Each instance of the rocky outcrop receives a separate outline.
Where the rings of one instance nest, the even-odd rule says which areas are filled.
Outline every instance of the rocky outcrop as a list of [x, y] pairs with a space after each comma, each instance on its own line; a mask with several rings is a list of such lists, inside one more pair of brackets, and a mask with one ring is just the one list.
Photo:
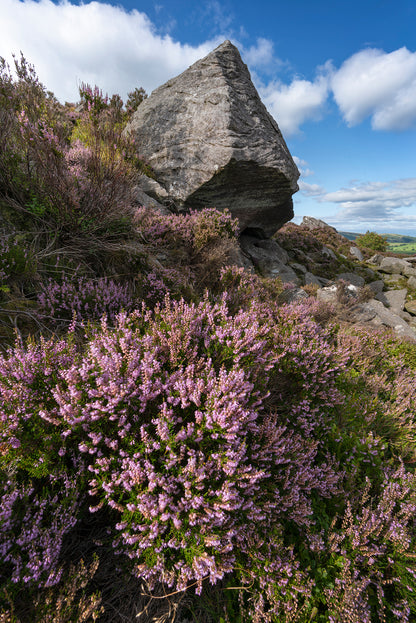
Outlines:
[[183, 73], [157, 89], [139, 106], [126, 130], [134, 135], [141, 153], [153, 168], [157, 180], [168, 196], [162, 198], [155, 187], [153, 196], [162, 202], [173, 201], [177, 207], [200, 209], [205, 207], [228, 208], [239, 221], [241, 230], [247, 229], [269, 237], [293, 216], [292, 194], [298, 190], [297, 181], [299, 173], [276, 123], [264, 106], [251, 80], [249, 72], [236, 47], [227, 40], [203, 59], [198, 61]]
[[329, 229], [335, 232], [336, 232], [336, 229], [324, 222], [323, 220], [319, 219], [309, 216], [304, 216], [301, 225], [306, 227], [311, 230], [318, 229]]

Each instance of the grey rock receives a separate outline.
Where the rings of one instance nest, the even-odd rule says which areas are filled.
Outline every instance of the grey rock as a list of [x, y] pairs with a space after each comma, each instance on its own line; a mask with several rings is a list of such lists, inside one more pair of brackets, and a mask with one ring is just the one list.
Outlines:
[[283, 283], [290, 283], [294, 285], [299, 285], [301, 284], [300, 280], [294, 271], [288, 266], [283, 265], [280, 271], [276, 271], [270, 274], [271, 277], [279, 277]]
[[406, 266], [405, 267], [402, 274], [406, 276], [416, 276], [416, 267], [415, 269], [412, 265], [408, 266], [410, 267]]
[[408, 269], [412, 269], [412, 265], [405, 260], [399, 258], [391, 257], [384, 257], [381, 262], [379, 266], [379, 270], [386, 273], [395, 274], [404, 274], [404, 270]]
[[414, 276], [410, 276], [408, 280], [407, 285], [410, 287], [408, 288], [416, 289], [416, 277]]
[[305, 226], [309, 229], [311, 230], [321, 228], [328, 228], [336, 232], [337, 230], [323, 221], [323, 220], [308, 216], [304, 216], [301, 225]]
[[295, 271], [305, 274], [307, 273], [307, 270], [305, 266], [296, 262], [291, 262], [290, 265]]
[[376, 273], [370, 268], [365, 266], [363, 266], [359, 268], [368, 278], [369, 279], [375, 279], [376, 275]]
[[373, 299], [363, 305], [364, 310], [373, 311], [377, 313], [371, 321], [371, 324], [378, 326], [384, 326], [392, 328], [396, 334], [401, 337], [406, 337], [416, 342], [416, 334], [406, 321], [396, 314], [385, 308], [382, 302]]
[[353, 307], [350, 311], [351, 317], [355, 322], [360, 323], [365, 323], [370, 321], [374, 319], [377, 314], [375, 310], [369, 307], [364, 304], [359, 304]]
[[408, 323], [411, 323], [413, 318], [411, 314], [405, 311], [401, 311], [397, 314]]
[[335, 303], [337, 300], [337, 292], [338, 288], [335, 284], [330, 286], [324, 287], [319, 289], [316, 294], [318, 300], [329, 303]]
[[366, 284], [364, 278], [354, 273], [342, 273], [338, 275], [337, 274], [337, 279], [345, 281], [357, 287], [362, 287]]
[[325, 246], [322, 247], [321, 253], [325, 256], [331, 259], [337, 260], [337, 257], [335, 253], [332, 249]]
[[278, 297], [278, 303], [288, 303], [297, 302], [309, 298], [309, 296], [303, 289], [299, 288], [291, 288], [283, 291]]
[[[326, 286], [322, 288], [317, 291], [317, 298], [322, 301], [334, 303], [339, 300], [339, 284], [331, 284], [333, 285]], [[358, 293], [359, 286], [350, 283], [341, 293], [343, 297], [347, 295], [348, 299], [353, 299], [357, 297]]]
[[305, 285], [317, 285], [321, 287], [326, 284], [324, 284], [322, 279], [310, 272], [306, 272], [304, 279], [305, 283]]
[[167, 215], [171, 214], [170, 210], [153, 198], [143, 191], [139, 186], [134, 189], [135, 200], [141, 205], [153, 209], [162, 214]]
[[380, 301], [386, 306], [394, 313], [399, 314], [404, 308], [405, 300], [406, 302], [407, 290], [405, 289], [401, 289], [399, 290], [391, 290], [377, 294], [375, 298]]
[[359, 261], [361, 262], [364, 259], [362, 253], [358, 247], [350, 247], [350, 254], [354, 257]]
[[242, 251], [250, 260], [262, 276], [274, 278], [279, 277], [284, 283], [292, 283], [296, 285], [300, 285], [300, 281], [295, 272], [291, 267], [286, 265], [288, 258], [287, 252], [274, 240], [270, 239], [259, 239], [249, 236], [241, 236], [240, 243]]
[[168, 196], [176, 205], [199, 209], [206, 207], [215, 207], [220, 210], [227, 208], [239, 219], [240, 229], [259, 230], [270, 236], [293, 217], [292, 194], [298, 190], [297, 182], [299, 173], [276, 122], [266, 110], [251, 80], [250, 74], [236, 47], [227, 40], [206, 57], [198, 61], [183, 73], [155, 90], [138, 108], [125, 131], [134, 135], [140, 151], [152, 167], [160, 184], [166, 189]]
[[380, 265], [382, 260], [385, 257], [379, 254], [376, 254], [367, 260], [367, 263], [374, 265]]
[[376, 295], [377, 294], [381, 293], [384, 289], [384, 285], [385, 285], [383, 280], [375, 280], [377, 281], [370, 282], [368, 285], [373, 291]]
[[412, 315], [416, 315], [416, 300], [410, 300], [412, 301], [407, 301], [404, 306], [406, 311]]
[[148, 195], [158, 200], [168, 200], [168, 194], [165, 188], [155, 180], [145, 175], [141, 175], [138, 179], [138, 186]]

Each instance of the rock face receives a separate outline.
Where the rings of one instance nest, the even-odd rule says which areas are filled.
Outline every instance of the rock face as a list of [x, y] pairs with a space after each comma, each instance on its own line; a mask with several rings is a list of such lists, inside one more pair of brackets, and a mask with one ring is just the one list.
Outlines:
[[138, 108], [126, 130], [134, 135], [140, 151], [152, 167], [159, 182], [175, 205], [198, 209], [206, 207], [228, 208], [239, 221], [241, 230], [249, 229], [260, 235], [270, 236], [293, 217], [292, 194], [298, 190], [297, 181], [299, 173], [276, 123], [264, 106], [251, 80], [249, 72], [236, 47], [226, 41], [204, 58], [198, 61], [183, 73], [155, 90]]

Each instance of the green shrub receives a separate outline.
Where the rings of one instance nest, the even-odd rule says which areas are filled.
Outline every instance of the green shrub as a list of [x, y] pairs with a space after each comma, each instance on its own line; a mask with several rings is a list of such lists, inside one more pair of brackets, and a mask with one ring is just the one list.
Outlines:
[[386, 239], [381, 235], [374, 232], [367, 231], [366, 233], [359, 236], [355, 239], [355, 243], [360, 247], [363, 248], [372, 249], [370, 250], [385, 252], [388, 247], [388, 243]]

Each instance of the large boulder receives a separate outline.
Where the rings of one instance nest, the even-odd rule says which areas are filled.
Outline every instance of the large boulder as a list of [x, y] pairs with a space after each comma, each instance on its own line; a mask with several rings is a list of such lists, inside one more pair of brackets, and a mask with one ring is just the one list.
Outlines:
[[139, 106], [126, 130], [134, 136], [140, 152], [153, 168], [157, 179], [175, 205], [198, 209], [206, 207], [228, 208], [239, 221], [241, 231], [248, 229], [257, 234], [270, 236], [293, 217], [292, 194], [298, 190], [297, 182], [299, 173], [276, 122], [266, 110], [251, 80], [250, 74], [236, 47], [226, 41], [206, 57], [198, 61], [183, 73], [157, 89]]

